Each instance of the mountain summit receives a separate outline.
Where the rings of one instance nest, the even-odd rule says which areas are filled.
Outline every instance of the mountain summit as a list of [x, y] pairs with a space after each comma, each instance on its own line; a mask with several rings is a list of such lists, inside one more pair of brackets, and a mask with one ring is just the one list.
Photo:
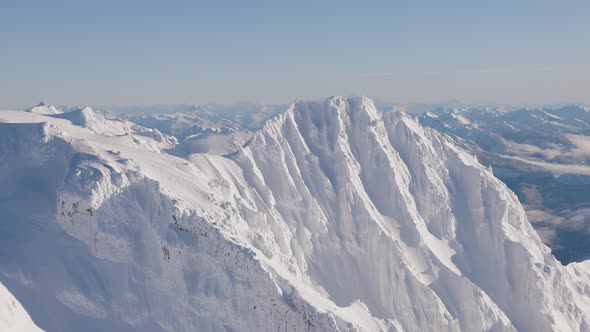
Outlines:
[[104, 331], [233, 331], [237, 330], [360, 331], [590, 331], [590, 264], [584, 263], [562, 266], [550, 253], [531, 226], [516, 196], [473, 156], [460, 149], [451, 139], [423, 126], [401, 111], [381, 113], [370, 99], [333, 97], [316, 101], [300, 101], [265, 124], [242, 148], [227, 156], [196, 154], [183, 159], [147, 147], [152, 139], [131, 131], [125, 135], [105, 135], [64, 118], [17, 112], [0, 112], [0, 122], [1, 192], [0, 208], [4, 219], [0, 226], [0, 281], [19, 299], [39, 327], [52, 331]]
[[56, 106], [46, 104], [43, 100], [39, 104], [33, 107], [26, 110], [24, 111], [27, 112], [34, 113], [44, 115], [56, 114], [60, 114], [63, 113], [62, 111], [55, 107]]

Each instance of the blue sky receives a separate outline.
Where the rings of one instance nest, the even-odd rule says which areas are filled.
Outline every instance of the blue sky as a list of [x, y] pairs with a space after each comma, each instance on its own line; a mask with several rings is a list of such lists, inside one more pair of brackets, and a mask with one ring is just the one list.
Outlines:
[[515, 104], [590, 102], [590, 1], [580, 1], [231, 1], [0, 1], [0, 107], [26, 107], [41, 99], [57, 104], [122, 105], [144, 105], [190, 103], [287, 102], [296, 98], [315, 98], [330, 95], [368, 95], [389, 101], [408, 102], [433, 102], [454, 99], [474, 103], [491, 102]]

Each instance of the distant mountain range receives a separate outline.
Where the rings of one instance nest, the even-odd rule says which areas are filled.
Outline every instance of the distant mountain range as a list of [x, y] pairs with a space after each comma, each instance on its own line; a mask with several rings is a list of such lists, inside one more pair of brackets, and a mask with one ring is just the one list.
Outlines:
[[522, 109], [510, 111], [494, 108], [439, 108], [420, 114], [419, 119], [421, 124], [451, 135], [465, 148], [476, 154], [482, 163], [493, 166], [494, 174], [508, 185], [517, 195], [526, 208], [528, 217], [540, 233], [546, 243], [551, 246], [556, 257], [565, 263], [584, 260], [590, 257], [590, 111], [586, 108], [574, 106], [555, 108]]

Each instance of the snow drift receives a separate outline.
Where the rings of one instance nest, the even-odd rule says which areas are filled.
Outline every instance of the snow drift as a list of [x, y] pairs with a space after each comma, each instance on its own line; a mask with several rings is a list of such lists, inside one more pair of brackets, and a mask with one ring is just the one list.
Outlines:
[[[49, 331], [99, 331], [110, 329], [121, 331], [353, 330], [370, 331], [590, 331], [590, 269], [586, 263], [562, 266], [539, 240], [516, 197], [472, 156], [457, 147], [449, 138], [427, 129], [402, 112], [380, 113], [368, 98], [351, 99], [335, 98], [297, 103], [265, 125], [239, 150], [228, 156], [192, 155], [184, 159], [163, 153], [154, 139], [130, 130], [126, 135], [104, 134], [73, 118], [20, 112], [0, 112], [0, 178], [2, 219], [0, 225], [0, 281], [14, 293], [40, 327]], [[101, 119], [101, 129], [112, 120]]]

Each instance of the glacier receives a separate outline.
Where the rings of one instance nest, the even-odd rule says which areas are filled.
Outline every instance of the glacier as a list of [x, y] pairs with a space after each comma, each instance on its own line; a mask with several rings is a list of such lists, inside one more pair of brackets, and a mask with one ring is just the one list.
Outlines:
[[484, 166], [445, 135], [419, 125], [415, 119], [401, 111], [380, 112], [369, 98], [332, 97], [314, 101], [299, 101], [269, 121], [238, 150], [226, 155], [192, 154], [183, 159], [165, 152], [176, 144], [173, 137], [129, 122], [112, 120], [87, 108], [71, 113], [48, 112], [45, 104], [40, 112], [0, 111], [0, 281], [19, 300], [40, 329], [55, 331], [335, 331], [590, 331], [590, 262], [561, 265], [539, 239], [516, 196]]

